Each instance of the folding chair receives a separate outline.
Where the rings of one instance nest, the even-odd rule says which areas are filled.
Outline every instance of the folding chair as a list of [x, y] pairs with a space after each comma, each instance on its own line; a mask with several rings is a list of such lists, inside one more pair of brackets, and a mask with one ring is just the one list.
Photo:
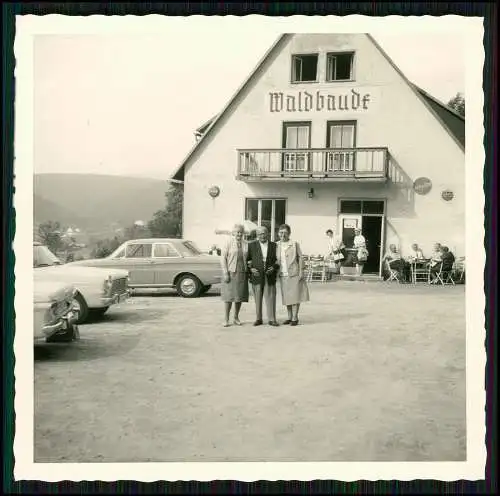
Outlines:
[[326, 274], [326, 265], [325, 261], [323, 257], [315, 257], [311, 256], [308, 261], [308, 265], [306, 278], [307, 282], [326, 282], [327, 279]]
[[389, 262], [390, 261], [385, 260], [385, 266], [389, 276], [386, 282], [397, 281], [398, 283], [402, 282], [400, 280], [400, 275], [398, 270], [392, 268]]
[[437, 272], [433, 281], [432, 280], [433, 284], [450, 285], [455, 285], [455, 282], [452, 276], [453, 267], [449, 267], [443, 268], [443, 264], [441, 264], [441, 266], [438, 272]]
[[415, 285], [419, 281], [423, 281], [428, 283], [430, 280], [430, 268], [427, 262], [413, 261], [411, 264], [411, 271], [412, 281]]

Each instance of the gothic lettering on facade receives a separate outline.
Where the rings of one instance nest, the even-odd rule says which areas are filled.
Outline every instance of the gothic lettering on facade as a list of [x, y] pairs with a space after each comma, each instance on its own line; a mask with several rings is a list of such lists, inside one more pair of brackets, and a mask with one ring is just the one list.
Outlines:
[[352, 89], [350, 93], [334, 94], [324, 94], [320, 91], [313, 92], [301, 91], [293, 94], [289, 94], [282, 92], [269, 92], [269, 98], [270, 112], [308, 112], [315, 111], [319, 112], [325, 110], [330, 111], [347, 111], [368, 110], [371, 101], [369, 93], [362, 94]]

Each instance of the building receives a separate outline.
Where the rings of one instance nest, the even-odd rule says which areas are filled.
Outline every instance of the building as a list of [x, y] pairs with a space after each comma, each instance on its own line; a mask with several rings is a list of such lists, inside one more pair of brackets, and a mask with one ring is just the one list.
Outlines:
[[365, 272], [380, 273], [382, 255], [389, 243], [396, 243], [405, 255], [414, 241], [429, 255], [435, 242], [446, 244], [459, 255], [463, 255], [465, 242], [465, 122], [461, 116], [410, 82], [369, 34], [286, 34], [281, 36], [222, 111], [198, 129], [196, 144], [171, 178], [184, 182], [183, 235], [204, 247], [219, 242], [217, 227], [240, 217], [268, 226], [274, 238], [280, 223], [291, 224], [293, 237], [300, 241], [306, 254], [325, 253], [325, 229], [335, 228], [349, 245], [353, 238], [353, 227], [360, 226], [367, 240], [370, 253]]

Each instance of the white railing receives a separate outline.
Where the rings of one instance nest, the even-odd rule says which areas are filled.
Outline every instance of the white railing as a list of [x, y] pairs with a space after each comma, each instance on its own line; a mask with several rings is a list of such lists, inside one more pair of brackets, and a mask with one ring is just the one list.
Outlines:
[[388, 152], [387, 148], [354, 148], [352, 149], [252, 149], [238, 150], [238, 177], [243, 180], [247, 178], [297, 177], [312, 176], [324, 177], [383, 178], [387, 177]]

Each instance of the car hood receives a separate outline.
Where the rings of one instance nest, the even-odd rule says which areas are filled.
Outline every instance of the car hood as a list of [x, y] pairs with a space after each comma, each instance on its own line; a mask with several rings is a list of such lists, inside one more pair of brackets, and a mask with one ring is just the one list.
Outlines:
[[51, 278], [58, 281], [67, 281], [76, 284], [79, 282], [88, 281], [94, 281], [98, 280], [101, 282], [110, 275], [113, 279], [127, 277], [128, 275], [128, 271], [116, 269], [90, 267], [84, 266], [78, 266], [71, 264], [66, 264], [64, 265], [34, 268], [34, 272], [40, 279]]
[[53, 301], [59, 301], [70, 295], [74, 289], [72, 285], [64, 282], [35, 278], [33, 290], [34, 299], [34, 303], [45, 303]]

